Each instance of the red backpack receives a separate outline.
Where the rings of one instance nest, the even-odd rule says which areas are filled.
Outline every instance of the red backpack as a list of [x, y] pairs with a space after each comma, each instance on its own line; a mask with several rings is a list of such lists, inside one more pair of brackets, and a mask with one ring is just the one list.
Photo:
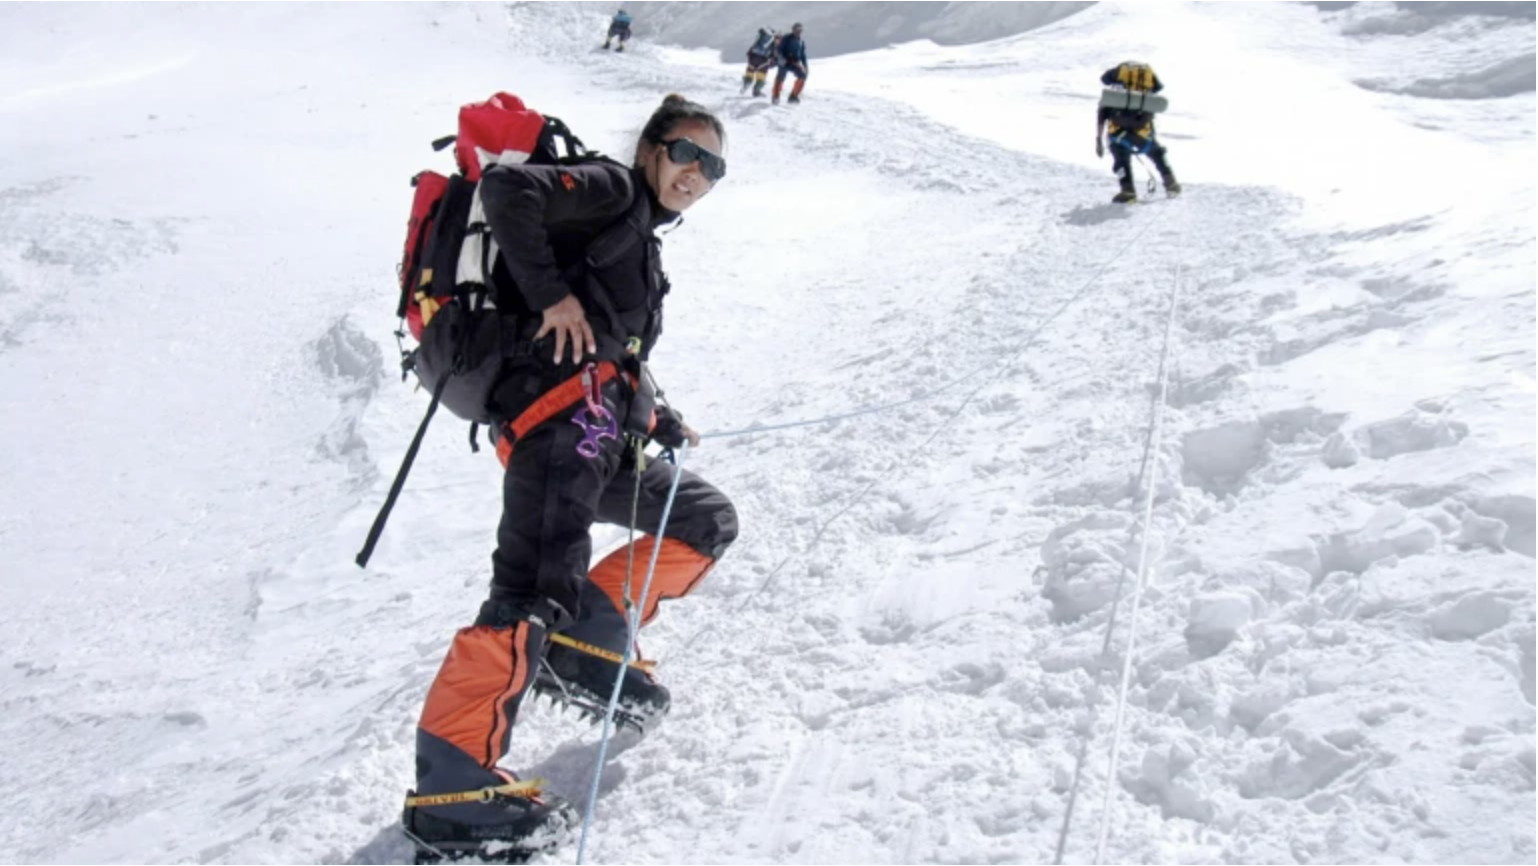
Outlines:
[[[400, 343], [403, 373], [413, 372], [433, 397], [356, 563], [365, 566], [400, 492], [432, 417], [441, 403], [457, 416], [472, 422], [470, 441], [475, 450], [477, 425], [490, 423], [486, 400], [502, 374], [505, 347], [509, 341], [502, 316], [496, 315], [492, 279], [498, 249], [482, 212], [477, 186], [483, 172], [496, 164], [570, 164], [604, 158], [588, 151], [561, 120], [543, 116], [509, 93], [498, 93], [486, 101], [461, 107], [457, 134], [432, 142], [435, 151], [454, 146], [458, 172], [448, 176], [426, 169], [411, 179], [415, 189], [399, 273], [400, 287], [397, 314], [404, 326], [395, 332]], [[404, 342], [408, 334], [418, 345], [408, 351]]]
[[[481, 215], [475, 189], [483, 171], [494, 165], [521, 164], [554, 164], [581, 161], [588, 152], [560, 119], [544, 117], [511, 94], [499, 93], [484, 102], [465, 105], [459, 111], [459, 133], [433, 142], [435, 151], [454, 145], [459, 172], [449, 178], [429, 169], [411, 179], [415, 191], [399, 273], [402, 288], [397, 313], [419, 344], [424, 344], [427, 325], [444, 305], [455, 301], [477, 305], [484, 304], [488, 275], [495, 262], [495, 245]], [[450, 410], [473, 421], [485, 411], [472, 405], [457, 408], [451, 401]], [[563, 144], [566, 152], [563, 158], [558, 143]]]

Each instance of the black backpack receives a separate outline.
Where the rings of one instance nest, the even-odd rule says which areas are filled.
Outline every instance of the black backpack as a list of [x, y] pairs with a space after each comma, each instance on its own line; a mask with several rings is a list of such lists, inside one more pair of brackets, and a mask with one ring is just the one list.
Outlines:
[[[411, 178], [415, 193], [399, 272], [400, 292], [397, 307], [403, 381], [413, 372], [432, 398], [383, 505], [355, 562], [365, 566], [401, 491], [432, 418], [440, 405], [470, 423], [471, 450], [477, 450], [478, 425], [491, 423], [488, 398], [503, 376], [506, 362], [520, 346], [519, 321], [496, 308], [497, 286], [492, 282], [499, 250], [485, 220], [477, 190], [482, 171], [499, 164], [569, 165], [609, 159], [588, 150], [561, 120], [540, 115], [511, 94], [499, 93], [486, 101], [461, 107], [458, 133], [432, 142], [436, 151], [454, 145], [459, 172], [446, 176], [428, 169]], [[408, 335], [418, 343], [413, 349], [405, 348]]]

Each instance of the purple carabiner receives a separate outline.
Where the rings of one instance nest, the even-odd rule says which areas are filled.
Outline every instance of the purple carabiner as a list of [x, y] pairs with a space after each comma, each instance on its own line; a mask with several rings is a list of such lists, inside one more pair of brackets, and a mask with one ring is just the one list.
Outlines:
[[590, 405], [578, 410], [572, 421], [584, 430], [584, 438], [576, 445], [576, 450], [583, 458], [594, 459], [601, 454], [601, 439], [616, 439], [618, 435], [618, 427], [616, 419], [606, 408], [600, 405], [594, 406]]
[[613, 414], [602, 404], [601, 379], [596, 364], [589, 362], [581, 374], [586, 406], [578, 410], [572, 421], [584, 430], [584, 438], [576, 447], [577, 452], [586, 459], [595, 459], [601, 452], [601, 440], [618, 438], [618, 426]]

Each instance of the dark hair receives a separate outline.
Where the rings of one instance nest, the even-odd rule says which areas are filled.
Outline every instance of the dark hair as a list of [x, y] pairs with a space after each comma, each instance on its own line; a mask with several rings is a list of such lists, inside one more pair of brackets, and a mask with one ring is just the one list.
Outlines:
[[685, 121], [700, 121], [708, 124], [725, 143], [726, 133], [721, 122], [710, 110], [674, 92], [666, 96], [644, 127], [637, 145], [637, 160], [640, 156], [641, 146], [646, 143], [655, 145], [663, 142], [676, 126]]

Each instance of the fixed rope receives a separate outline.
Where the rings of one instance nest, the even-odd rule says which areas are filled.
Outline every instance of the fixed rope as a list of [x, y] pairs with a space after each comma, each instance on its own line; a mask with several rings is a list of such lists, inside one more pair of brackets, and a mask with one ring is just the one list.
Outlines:
[[[1143, 535], [1139, 552], [1137, 578], [1132, 598], [1133, 604], [1129, 616], [1127, 645], [1124, 651], [1122, 671], [1118, 689], [1111, 750], [1108, 762], [1106, 785], [1095, 857], [1096, 864], [1102, 862], [1111, 818], [1111, 803], [1115, 788], [1125, 709], [1138, 633], [1138, 618], [1147, 577], [1149, 545], [1153, 534], [1152, 519], [1155, 484], [1150, 481], [1147, 486], [1143, 516]], [[1153, 447], [1156, 454], [1161, 444], [1164, 410], [1167, 404], [1168, 380], [1166, 366], [1178, 304], [1180, 281], [1180, 266], [1177, 258], [1175, 286], [1171, 294], [1170, 310], [1165, 333], [1165, 342], [1160, 361], [1160, 396], [1153, 423]]]
[[[1116, 259], [1107, 257], [1084, 283], [1010, 349], [1010, 354], [1001, 365], [986, 365], [921, 396], [904, 401], [859, 409], [837, 415], [780, 425], [773, 428], [753, 428], [711, 434], [718, 438], [796, 427], [813, 426], [842, 418], [885, 411], [902, 406], [933, 399], [988, 368], [999, 370], [993, 376], [983, 379], [950, 414], [946, 421], [954, 420], [982, 390], [1009, 371], [1019, 358], [1060, 315], [1083, 298]], [[734, 613], [744, 610], [770, 587], [778, 575], [791, 561], [812, 551], [835, 522], [861, 502], [880, 482], [907, 460], [900, 455], [818, 527], [811, 540], [801, 551], [792, 552], [781, 559], [764, 579], [756, 590], [734, 609]], [[668, 656], [685, 653], [701, 638], [717, 630], [719, 626], [707, 625], [693, 634]], [[944, 424], [935, 424], [933, 432], [914, 450], [923, 451], [945, 430]], [[1135, 234], [1128, 245], [1134, 247], [1155, 223], [1151, 221]]]
[[576, 863], [585, 863], [585, 852], [595, 810], [600, 783], [624, 679], [635, 656], [635, 649], [641, 619], [657, 567], [665, 531], [683, 472], [682, 468], [688, 447], [686, 442], [676, 449], [675, 465], [672, 480], [655, 536], [659, 540], [653, 547], [639, 602], [631, 605], [629, 594], [634, 563], [634, 549], [636, 516], [638, 509], [640, 476], [644, 471], [643, 457], [638, 453], [637, 490], [632, 505], [629, 558], [627, 562], [626, 597], [628, 620], [628, 634], [623, 661], [620, 665], [604, 718], [599, 750], [585, 807]]
[[[1173, 328], [1177, 313], [1181, 278], [1181, 262], [1177, 251], [1175, 275], [1157, 373], [1159, 388], [1152, 400], [1148, 433], [1145, 439], [1135, 490], [1144, 492], [1144, 505], [1141, 526], [1142, 535], [1138, 558], [1128, 640], [1123, 659], [1123, 669], [1118, 692], [1105, 794], [1094, 859], [1095, 863], [1102, 862], [1110, 821], [1110, 801], [1115, 788], [1126, 694], [1130, 680], [1131, 662], [1134, 656], [1138, 616], [1146, 580], [1148, 547], [1152, 534], [1152, 511], [1156, 483], [1148, 477], [1149, 459], [1159, 451], [1162, 442], [1163, 419], [1168, 395], [1168, 361], [1173, 340]], [[1095, 688], [1091, 700], [1089, 721], [1085, 735], [1081, 738], [1067, 804], [1055, 851], [1054, 863], [1062, 864], [1098, 711], [1100, 679], [1109, 665], [1118, 612], [1129, 570], [1124, 557], [1122, 569], [1114, 592], [1104, 638], [1095, 673]], [[1133, 534], [1129, 530], [1129, 547]]]

